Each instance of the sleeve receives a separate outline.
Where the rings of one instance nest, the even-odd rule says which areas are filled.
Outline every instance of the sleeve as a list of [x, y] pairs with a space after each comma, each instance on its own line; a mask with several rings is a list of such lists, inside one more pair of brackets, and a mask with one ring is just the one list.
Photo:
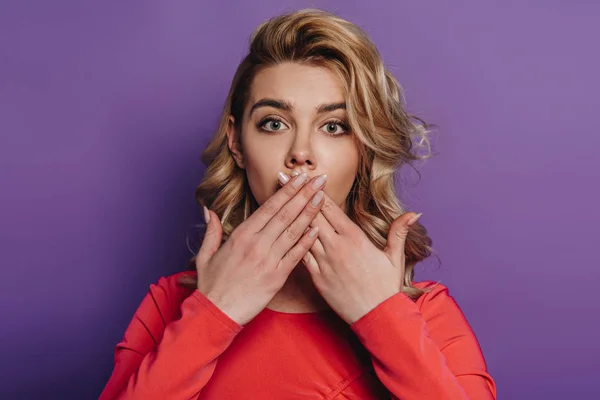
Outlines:
[[210, 379], [219, 357], [243, 328], [231, 319], [201, 293], [195, 290], [182, 301], [173, 301], [166, 281], [163, 277], [158, 285], [151, 285], [150, 291], [143, 300], [126, 330], [123, 340], [116, 346], [113, 372], [100, 396], [100, 400], [167, 399], [183, 399], [188, 400], [195, 397]]
[[459, 307], [443, 285], [438, 284], [430, 292], [425, 294], [420, 308], [416, 303], [403, 293], [398, 293], [388, 299], [350, 326], [363, 345], [370, 352], [374, 369], [379, 379], [392, 395], [392, 399], [415, 400], [433, 399], [464, 400], [468, 399], [485, 400], [496, 400], [496, 389], [494, 381], [488, 373], [480, 347], [474, 334]]

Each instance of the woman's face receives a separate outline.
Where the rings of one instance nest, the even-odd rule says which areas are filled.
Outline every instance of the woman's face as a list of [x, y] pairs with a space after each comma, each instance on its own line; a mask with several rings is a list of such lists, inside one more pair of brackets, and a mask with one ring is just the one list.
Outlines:
[[359, 164], [359, 152], [354, 139], [348, 129], [345, 107], [344, 87], [342, 81], [329, 68], [291, 63], [285, 63], [263, 69], [255, 76], [241, 126], [241, 139], [235, 135], [232, 122], [228, 128], [229, 145], [238, 166], [245, 169], [251, 190], [258, 204], [263, 204], [279, 187], [277, 177], [279, 171], [292, 175], [296, 173], [306, 172], [310, 178], [326, 173], [328, 177], [324, 190], [339, 206], [345, 209], [345, 200], [352, 186]]

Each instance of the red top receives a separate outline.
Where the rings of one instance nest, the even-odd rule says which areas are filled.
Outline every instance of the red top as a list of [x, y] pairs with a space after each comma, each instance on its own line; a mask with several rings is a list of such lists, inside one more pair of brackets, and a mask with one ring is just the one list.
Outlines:
[[432, 289], [415, 302], [401, 292], [392, 296], [350, 326], [330, 310], [313, 313], [290, 314], [265, 309], [245, 326], [238, 325], [198, 291], [181, 288], [176, 282], [180, 273], [159, 280], [142, 301], [115, 352], [115, 368], [99, 400], [126, 399], [160, 400], [197, 399], [388, 399], [417, 400], [436, 399], [496, 399], [495, 383], [487, 372], [485, 362], [477, 341], [463, 314], [444, 286], [433, 282], [415, 283], [416, 287]]

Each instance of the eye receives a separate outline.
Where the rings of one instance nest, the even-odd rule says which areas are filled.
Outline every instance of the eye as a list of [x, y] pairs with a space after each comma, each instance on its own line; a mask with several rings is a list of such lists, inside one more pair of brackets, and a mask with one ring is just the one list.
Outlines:
[[323, 125], [324, 131], [326, 133], [329, 135], [334, 136], [340, 135], [346, 133], [349, 129], [348, 125], [345, 123], [341, 121], [337, 120], [332, 120]]
[[287, 125], [285, 125], [281, 119], [276, 118], [272, 117], [268, 117], [260, 121], [257, 125], [258, 128], [264, 131], [271, 132], [276, 132], [282, 130], [283, 127], [287, 127]]

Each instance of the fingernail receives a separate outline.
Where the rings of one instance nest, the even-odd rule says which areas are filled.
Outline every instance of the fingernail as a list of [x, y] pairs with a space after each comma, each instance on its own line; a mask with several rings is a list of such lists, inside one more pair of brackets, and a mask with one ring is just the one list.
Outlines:
[[298, 171], [292, 171], [292, 176], [294, 177], [300, 174]]
[[303, 172], [303, 173], [297, 176], [294, 180], [292, 184], [294, 188], [298, 188], [299, 187], [306, 181], [307, 177], [307, 173]]
[[207, 207], [203, 205], [204, 217], [206, 223], [207, 225], [210, 221], [210, 214]]
[[327, 175], [321, 175], [315, 179], [312, 184], [312, 188], [315, 189], [319, 188], [325, 183], [327, 179]]
[[279, 182], [283, 185], [285, 185], [289, 180], [288, 176], [282, 172], [278, 172], [278, 174], [277, 174]]
[[318, 227], [313, 227], [310, 231], [308, 235], [310, 238], [314, 238], [317, 235], [318, 231]]
[[418, 213], [418, 214], [412, 217], [407, 223], [408, 226], [411, 226], [421, 217], [422, 213]]
[[323, 197], [323, 191], [318, 191], [313, 197], [311, 201], [311, 204], [316, 207], [321, 201]]

